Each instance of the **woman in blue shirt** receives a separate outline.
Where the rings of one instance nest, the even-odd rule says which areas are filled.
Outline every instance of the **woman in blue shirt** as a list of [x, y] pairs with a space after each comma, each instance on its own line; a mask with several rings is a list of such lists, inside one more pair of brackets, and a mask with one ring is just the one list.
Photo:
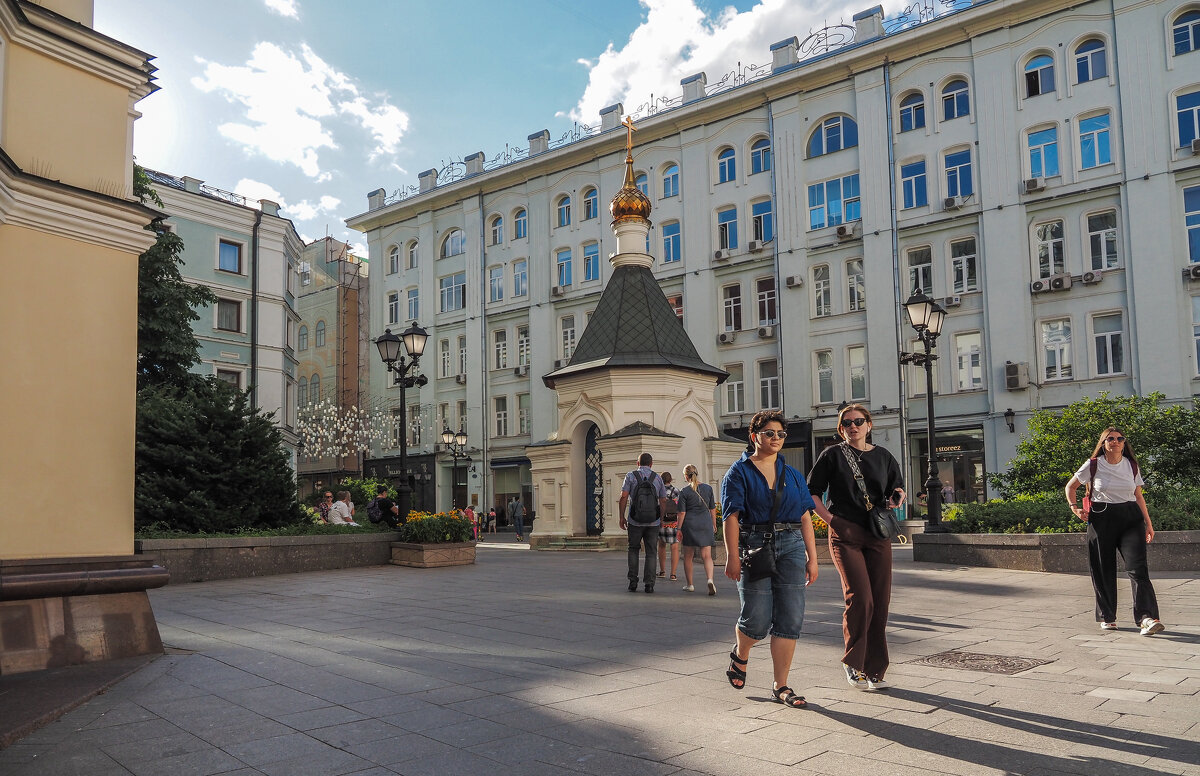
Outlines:
[[[747, 661], [751, 647], [770, 633], [774, 681], [773, 696], [791, 709], [806, 706], [805, 700], [787, 685], [795, 644], [801, 630], [805, 604], [805, 586], [815, 581], [818, 574], [814, 533], [809, 511], [815, 507], [804, 477], [778, 455], [787, 435], [784, 415], [776, 411], [760, 411], [751, 419], [748, 451], [730, 467], [722, 482], [722, 506], [727, 557], [725, 575], [738, 583], [741, 612], [735, 631], [736, 641], [727, 675], [733, 688], [745, 688]], [[744, 579], [739, 551], [744, 546], [749, 550], [765, 547], [775, 555], [776, 575], [751, 582]]]

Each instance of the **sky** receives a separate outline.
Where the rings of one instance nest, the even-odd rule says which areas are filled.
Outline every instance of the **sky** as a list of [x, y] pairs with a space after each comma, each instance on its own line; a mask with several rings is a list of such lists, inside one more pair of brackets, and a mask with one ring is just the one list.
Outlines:
[[651, 96], [678, 97], [680, 79], [704, 70], [711, 85], [740, 64], [770, 65], [770, 44], [830, 24], [845, 22], [872, 3], [845, 4], [836, 0], [736, 0], [728, 4], [701, 0], [338, 0], [95, 0], [95, 30], [153, 55], [159, 91], [137, 104], [143, 115], [135, 124], [135, 158], [144, 166], [178, 176], [186, 175], [254, 200], [265, 198], [278, 202], [306, 242], [328, 235], [351, 243], [358, 255], [367, 256], [364, 235], [346, 227], [344, 220], [367, 210], [366, 193], [380, 187], [389, 192], [417, 183], [417, 174], [480, 151], [492, 160], [508, 146], [525, 147], [529, 135], [546, 128], [555, 139], [578, 123], [598, 124], [600, 108], [621, 101], [627, 114]]

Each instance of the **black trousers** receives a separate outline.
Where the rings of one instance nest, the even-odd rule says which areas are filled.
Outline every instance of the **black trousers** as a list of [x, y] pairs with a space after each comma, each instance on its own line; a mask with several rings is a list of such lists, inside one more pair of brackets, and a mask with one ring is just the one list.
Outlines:
[[646, 585], [653, 586], [655, 581], [658, 537], [660, 529], [660, 525], [649, 525], [645, 526], [627, 523], [628, 537], [628, 578], [632, 583], [636, 584], [638, 580], [639, 548], [644, 547], [645, 555], [643, 575], [643, 580]]
[[1100, 512], [1092, 511], [1087, 531], [1090, 574], [1096, 597], [1095, 617], [1098, 622], [1117, 622], [1117, 585], [1116, 552], [1120, 553], [1132, 586], [1134, 623], [1139, 624], [1144, 617], [1160, 618], [1155, 592], [1148, 576], [1144, 517], [1136, 501], [1109, 504]]

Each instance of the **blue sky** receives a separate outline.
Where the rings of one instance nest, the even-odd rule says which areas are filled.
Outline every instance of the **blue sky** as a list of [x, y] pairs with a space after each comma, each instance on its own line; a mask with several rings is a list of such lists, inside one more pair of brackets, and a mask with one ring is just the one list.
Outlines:
[[811, 28], [844, 20], [871, 4], [844, 5], [832, 0], [736, 0], [730, 4], [697, 0], [521, 0], [168, 0], [96, 0], [95, 29], [154, 55], [161, 90], [138, 104], [144, 116], [136, 124], [135, 153], [140, 164], [177, 175], [188, 175], [249, 197], [279, 200], [306, 241], [330, 234], [365, 249], [363, 235], [346, 229], [343, 219], [366, 210], [366, 192], [380, 187], [390, 191], [415, 183], [417, 174], [482, 149], [490, 160], [508, 144], [524, 147], [528, 135], [546, 127], [554, 138], [571, 128], [574, 120], [596, 123], [599, 108], [620, 101], [629, 113], [650, 95], [677, 97], [681, 77], [705, 70], [711, 84], [739, 63], [770, 63], [769, 44], [795, 34], [803, 39]]

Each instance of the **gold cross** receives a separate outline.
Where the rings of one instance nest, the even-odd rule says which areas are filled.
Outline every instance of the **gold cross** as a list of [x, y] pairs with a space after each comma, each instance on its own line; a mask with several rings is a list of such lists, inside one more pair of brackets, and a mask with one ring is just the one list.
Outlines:
[[627, 116], [622, 123], [627, 129], [627, 152], [630, 156], [632, 152], [632, 134], [635, 130], [631, 116]]

